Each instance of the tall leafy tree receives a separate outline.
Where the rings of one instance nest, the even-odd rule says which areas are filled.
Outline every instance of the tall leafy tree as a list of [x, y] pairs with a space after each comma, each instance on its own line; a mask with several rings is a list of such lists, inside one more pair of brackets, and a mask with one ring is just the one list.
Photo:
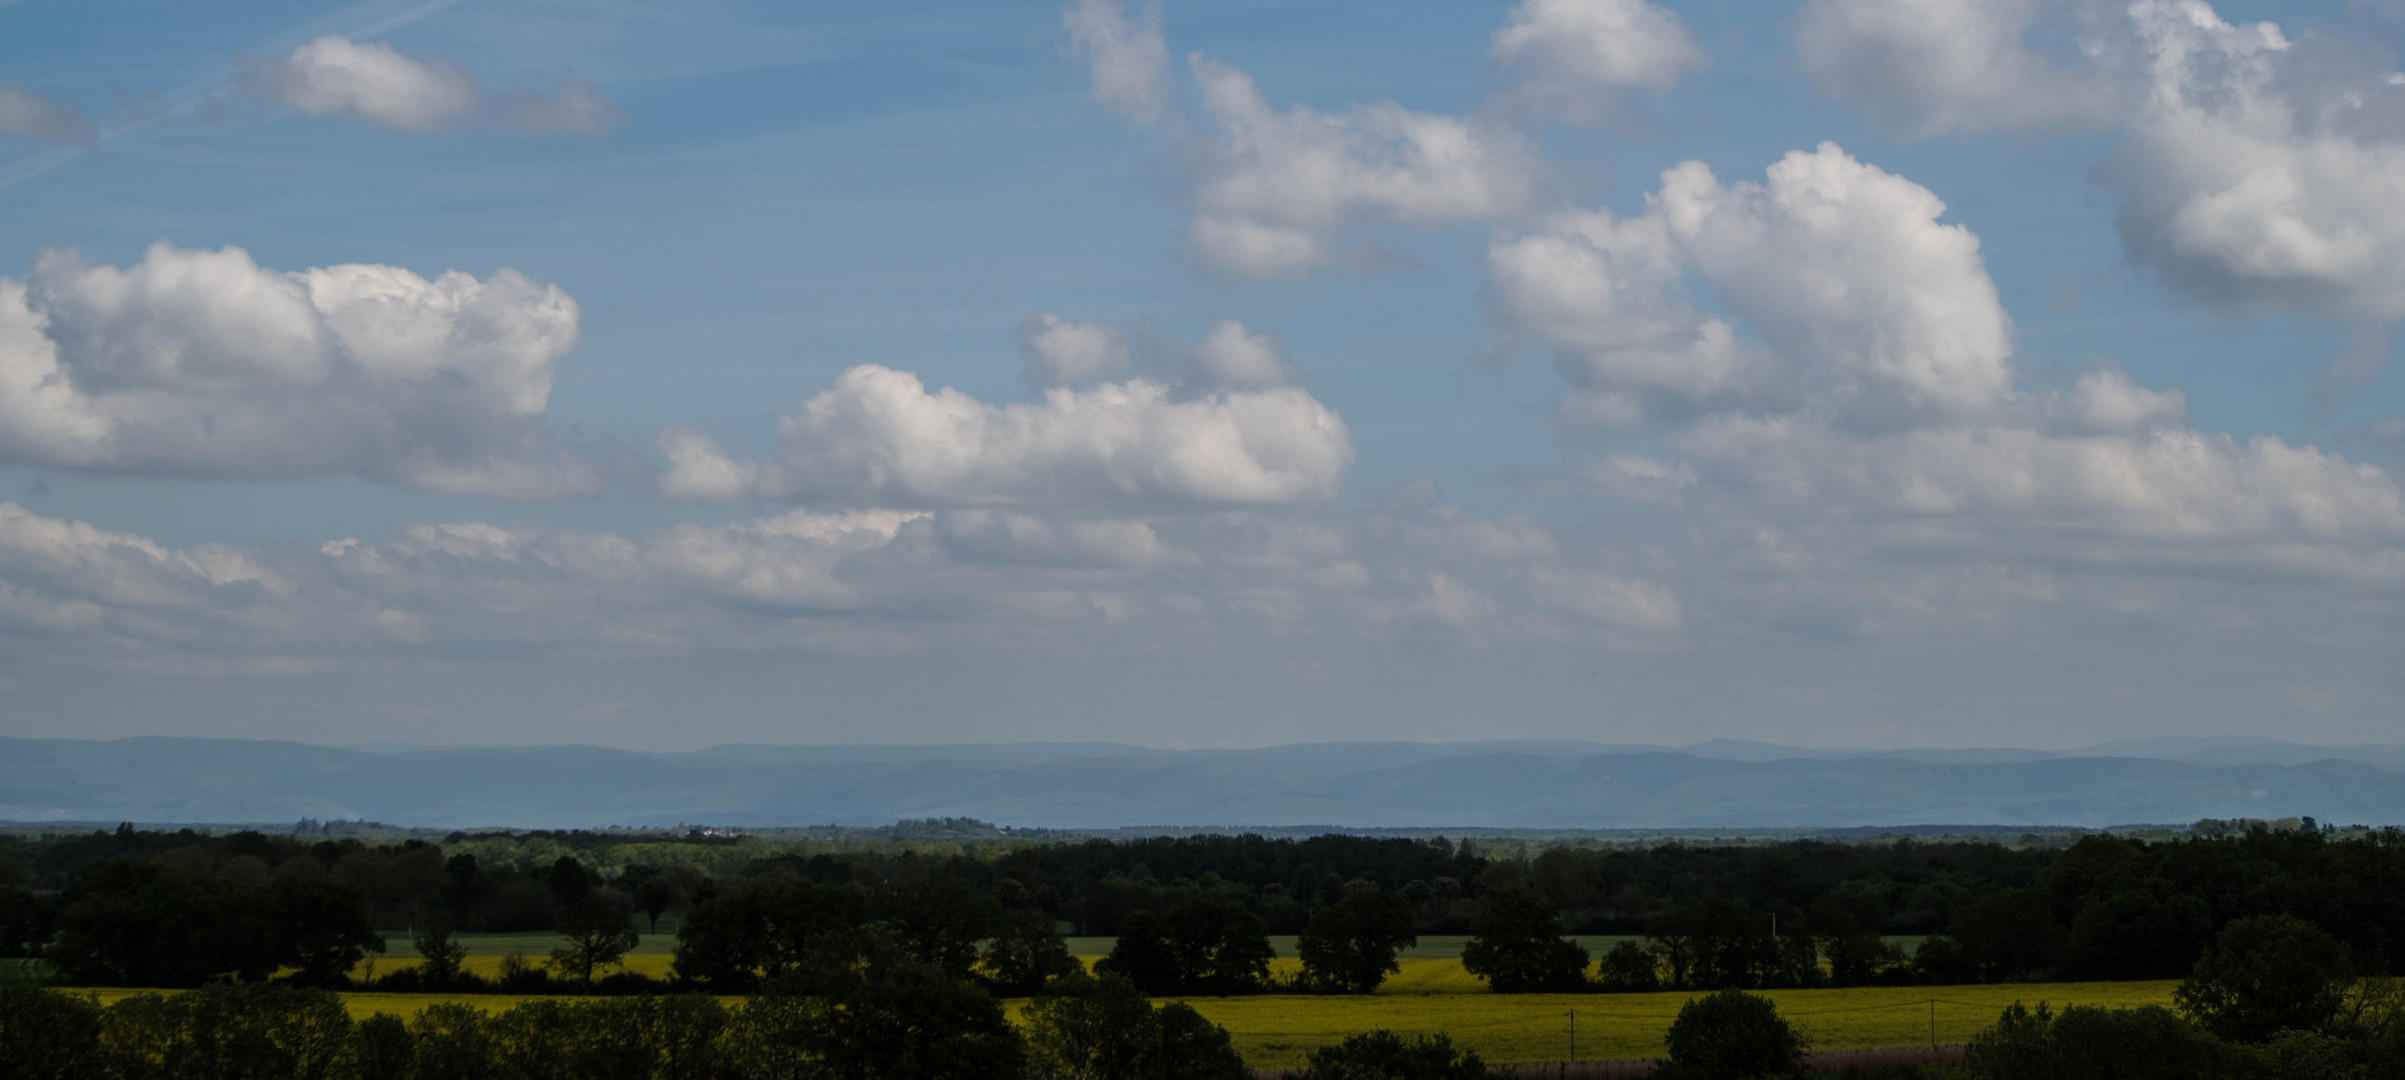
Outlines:
[[942, 970], [952, 978], [967, 978], [978, 961], [979, 943], [989, 935], [999, 910], [995, 902], [955, 879], [946, 877], [921, 877], [892, 882], [881, 889], [871, 898], [871, 916], [889, 927], [911, 955]]
[[1315, 914], [1299, 939], [1297, 946], [1306, 980], [1351, 993], [1372, 993], [1388, 975], [1399, 971], [1398, 953], [1418, 944], [1410, 903], [1397, 894], [1379, 891], [1355, 893]]
[[1171, 909], [1164, 920], [1169, 949], [1175, 959], [1179, 992], [1221, 995], [1259, 990], [1266, 982], [1275, 952], [1269, 941], [1264, 920], [1237, 901], [1196, 898]]
[[979, 974], [993, 992], [1006, 996], [1027, 996], [1041, 991], [1048, 981], [1084, 970], [1057, 933], [1052, 918], [1042, 911], [1016, 910], [1003, 913], [994, 920], [992, 935], [986, 943], [979, 965]]
[[631, 914], [612, 896], [596, 893], [562, 906], [556, 918], [555, 929], [568, 943], [550, 953], [551, 966], [563, 976], [590, 983], [596, 969], [620, 965], [625, 954], [639, 943], [640, 938], [631, 921]]
[[2345, 947], [2318, 927], [2289, 915], [2266, 915], [2237, 920], [2225, 927], [2211, 950], [2173, 994], [2177, 1009], [2217, 1036], [2234, 1041], [2258, 1042], [2282, 1030], [2318, 1030], [2332, 1023], [2355, 976]]
[[279, 879], [272, 888], [272, 907], [282, 941], [279, 959], [297, 968], [296, 979], [308, 985], [335, 988], [348, 983], [348, 974], [369, 952], [384, 954], [387, 942], [372, 929], [361, 891], [355, 886], [327, 880], [303, 880], [287, 877]]
[[1487, 981], [1492, 990], [1502, 993], [1578, 991], [1586, 986], [1585, 970], [1591, 957], [1585, 948], [1561, 935], [1553, 902], [1531, 887], [1515, 885], [1490, 890], [1484, 898], [1484, 911], [1472, 922], [1473, 937], [1463, 946], [1461, 960], [1466, 971]]
[[1178, 991], [1182, 978], [1177, 952], [1172, 948], [1164, 921], [1151, 910], [1139, 910], [1126, 915], [1121, 921], [1120, 930], [1110, 953], [1096, 964], [1098, 971], [1124, 978], [1145, 993], [1173, 993]]

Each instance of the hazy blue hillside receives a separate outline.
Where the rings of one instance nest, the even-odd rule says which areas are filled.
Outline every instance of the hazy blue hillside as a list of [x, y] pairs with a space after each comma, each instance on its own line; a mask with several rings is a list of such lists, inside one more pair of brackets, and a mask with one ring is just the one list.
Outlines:
[[690, 753], [644, 753], [589, 747], [369, 751], [273, 742], [146, 738], [108, 742], [0, 739], [0, 820], [120, 820], [230, 823], [356, 818], [432, 827], [711, 823], [734, 825], [881, 824], [912, 817], [971, 816], [1014, 826], [1285, 825], [1633, 828], [1774, 826], [1831, 827], [1934, 823], [1976, 825], [2095, 825], [2308, 814], [2339, 823], [2405, 823], [2405, 773], [2367, 762], [2399, 760], [2392, 746], [2317, 761], [2294, 744], [2183, 743], [2156, 748], [2166, 757], [2060, 755], [2031, 751], [1810, 752], [1755, 744], [1709, 744], [1680, 751], [1583, 743], [1329, 744], [1250, 750], [1171, 751], [1103, 743], [938, 747], [722, 747]]

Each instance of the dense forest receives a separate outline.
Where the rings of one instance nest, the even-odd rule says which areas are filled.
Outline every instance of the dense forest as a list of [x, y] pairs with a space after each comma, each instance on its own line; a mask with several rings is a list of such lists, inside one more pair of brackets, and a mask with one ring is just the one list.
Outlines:
[[1260, 988], [1265, 934], [1304, 934], [1299, 952], [1321, 948], [1319, 989], [1353, 987], [1338, 942], [1453, 932], [1500, 941], [1578, 933], [1643, 936], [1645, 943], [1578, 960], [1582, 983], [1596, 988], [1691, 987], [2183, 977], [2231, 922], [2256, 915], [2291, 915], [2330, 935], [2360, 974], [2393, 974], [2405, 958], [2405, 834], [2395, 829], [2336, 832], [2307, 821], [2293, 827], [2201, 827], [2185, 838], [2153, 842], [2095, 834], [2065, 845], [1914, 839], [1546, 848], [1527, 858], [1489, 858], [1472, 842], [1331, 835], [1303, 838], [1209, 835], [1118, 840], [772, 845], [733, 835], [588, 832], [452, 835], [439, 842], [131, 829], [0, 841], [0, 956], [43, 959], [59, 979], [93, 985], [193, 986], [226, 975], [342, 986], [357, 959], [383, 951], [393, 934], [417, 942], [462, 931], [564, 931], [583, 956], [521, 980], [572, 975], [589, 984], [636, 928], [677, 928], [681, 977], [725, 987], [769, 978], [820, 934], [877, 925], [900, 932], [930, 963], [984, 973], [998, 991], [1025, 992], [1051, 963], [1060, 931], [1122, 938], [1121, 967], [1159, 990]]

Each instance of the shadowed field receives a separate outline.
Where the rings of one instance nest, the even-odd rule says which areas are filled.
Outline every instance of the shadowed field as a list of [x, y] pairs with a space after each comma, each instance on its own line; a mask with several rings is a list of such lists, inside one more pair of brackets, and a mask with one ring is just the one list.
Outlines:
[[[1569, 1060], [1573, 1012], [1578, 1059], [1645, 1059], [1662, 1053], [1664, 1033], [1691, 992], [1600, 995], [1489, 995], [1452, 960], [1406, 960], [1404, 973], [1377, 996], [1289, 995], [1183, 999], [1209, 1019], [1228, 1028], [1245, 1060], [1257, 1068], [1299, 1067], [1310, 1050], [1377, 1027], [1407, 1035], [1444, 1033], [1496, 1064]], [[2174, 982], [2016, 984], [1763, 991], [1818, 1049], [1960, 1043], [1995, 1021], [1998, 1012], [2015, 1001], [2124, 1007], [2168, 1003]], [[536, 998], [526, 996], [350, 993], [342, 996], [355, 1018], [382, 1012], [406, 1016], [436, 1001], [462, 1001], [493, 1012]], [[109, 1002], [147, 991], [81, 989]], [[1025, 1002], [1011, 1002], [1014, 1017]]]

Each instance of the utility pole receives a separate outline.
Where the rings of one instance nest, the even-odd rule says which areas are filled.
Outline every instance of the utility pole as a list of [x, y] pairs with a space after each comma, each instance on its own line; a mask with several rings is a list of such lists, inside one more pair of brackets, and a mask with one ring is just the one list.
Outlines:
[[1567, 1014], [1569, 1021], [1569, 1039], [1570, 1045], [1569, 1060], [1574, 1063], [1578, 1060], [1576, 1050], [1575, 1021], [1575, 1010], [1570, 1010]]
[[1935, 1022], [1934, 998], [1928, 999], [1930, 1043], [1934, 1059], [1938, 1047]]

